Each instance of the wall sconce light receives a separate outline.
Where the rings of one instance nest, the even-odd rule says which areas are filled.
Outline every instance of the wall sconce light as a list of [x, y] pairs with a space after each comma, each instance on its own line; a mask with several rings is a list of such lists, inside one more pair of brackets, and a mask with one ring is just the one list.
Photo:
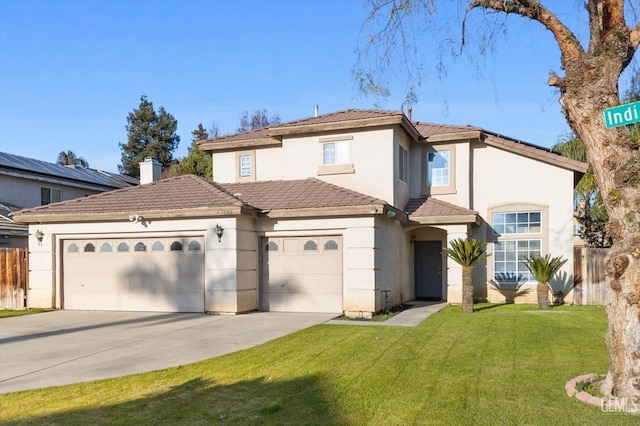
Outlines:
[[413, 234], [410, 238], [410, 244], [414, 244], [415, 240], [416, 240], [416, 236], [414, 235]]
[[41, 246], [42, 244], [43, 239], [44, 235], [43, 230], [42, 232], [39, 228], [35, 233], [35, 236], [38, 242], [38, 245]]
[[215, 233], [218, 238], [218, 241], [221, 242], [221, 239], [223, 235], [224, 229], [218, 224], [217, 224], [214, 230]]

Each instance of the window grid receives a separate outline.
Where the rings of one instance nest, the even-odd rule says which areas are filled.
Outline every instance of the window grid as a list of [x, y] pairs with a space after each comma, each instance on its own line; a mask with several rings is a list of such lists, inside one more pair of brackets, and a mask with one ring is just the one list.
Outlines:
[[536, 239], [530, 240], [506, 240], [495, 242], [494, 247], [493, 259], [494, 265], [494, 280], [499, 283], [512, 283], [535, 282], [535, 279], [528, 270], [522, 260], [523, 257], [541, 257], [541, 240]]
[[428, 185], [433, 187], [438, 186], [449, 186], [450, 182], [450, 170], [449, 163], [450, 153], [447, 149], [446, 151], [436, 152], [428, 154]]
[[239, 160], [240, 166], [240, 177], [249, 177], [252, 175], [252, 171], [251, 156], [247, 155], [243, 155], [242, 157], [241, 155]]
[[533, 211], [529, 212], [515, 212], [493, 213], [493, 230], [494, 234], [524, 234], [541, 233], [541, 216], [542, 216], [540, 211]]
[[340, 141], [338, 142], [331, 142], [323, 143], [323, 165], [349, 164], [349, 142], [345, 141]]

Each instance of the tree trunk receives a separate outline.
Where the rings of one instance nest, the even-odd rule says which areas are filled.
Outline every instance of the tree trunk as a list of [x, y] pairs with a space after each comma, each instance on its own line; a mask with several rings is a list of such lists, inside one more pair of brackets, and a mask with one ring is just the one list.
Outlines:
[[470, 313], [474, 313], [473, 302], [474, 287], [473, 284], [473, 266], [463, 266], [462, 271], [463, 276], [462, 277], [462, 308], [463, 312]]
[[541, 282], [537, 284], [537, 297], [538, 309], [545, 310], [549, 308], [549, 287], [547, 283]]
[[624, 127], [606, 129], [602, 110], [619, 105], [617, 82], [622, 69], [622, 61], [616, 61], [604, 56], [590, 59], [590, 64], [577, 62], [567, 70], [567, 75], [561, 85], [561, 101], [565, 115], [584, 146], [606, 206], [610, 219], [606, 229], [614, 242], [605, 261], [607, 293], [606, 298], [607, 315], [609, 324], [606, 339], [609, 352], [609, 369], [603, 390], [607, 396], [634, 398], [640, 397], [640, 175], [640, 152], [637, 144], [631, 140], [628, 130]]

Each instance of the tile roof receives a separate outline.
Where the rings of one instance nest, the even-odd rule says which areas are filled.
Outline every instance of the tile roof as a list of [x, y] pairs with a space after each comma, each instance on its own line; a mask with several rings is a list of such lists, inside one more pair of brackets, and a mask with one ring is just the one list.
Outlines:
[[387, 118], [395, 118], [400, 119], [405, 115], [400, 111], [392, 111], [368, 109], [350, 109], [346, 110], [302, 119], [285, 123], [281, 123], [270, 127], [271, 129], [275, 129], [283, 127], [292, 127], [322, 124], [333, 124], [343, 122], [352, 122], [361, 120], [365, 120]]
[[479, 213], [473, 210], [462, 207], [430, 197], [426, 198], [422, 197], [420, 198], [410, 199], [405, 209], [410, 219], [444, 217], [474, 217], [479, 215]]
[[171, 215], [171, 210], [179, 210], [205, 208], [238, 208], [249, 207], [240, 200], [234, 197], [215, 183], [193, 175], [183, 175], [151, 183], [112, 191], [75, 199], [22, 210], [13, 215], [16, 219], [25, 220], [32, 215], [62, 215], [122, 213], [126, 214], [153, 211], [167, 211], [167, 216]]
[[264, 211], [270, 210], [344, 207], [370, 205], [386, 205], [385, 201], [313, 178], [301, 180], [255, 182], [220, 184], [225, 190], [243, 200], [247, 203]]
[[183, 175], [143, 185], [101, 193], [94, 195], [22, 210], [14, 214], [15, 220], [21, 222], [28, 222], [46, 217], [50, 220], [84, 216], [106, 216], [122, 219], [133, 213], [155, 212], [157, 217], [177, 217], [179, 212], [199, 210], [206, 215], [205, 210], [228, 210], [229, 214], [238, 214], [242, 208], [246, 211], [263, 211], [332, 208], [387, 205], [384, 201], [313, 178], [302, 180], [220, 184], [192, 175]]
[[113, 189], [122, 188], [139, 184], [137, 180], [131, 177], [89, 168], [65, 166], [20, 156], [3, 152], [0, 152], [0, 169], [5, 169], [30, 173], [58, 178], [62, 178], [81, 183], [87, 183], [102, 186], [108, 189]]

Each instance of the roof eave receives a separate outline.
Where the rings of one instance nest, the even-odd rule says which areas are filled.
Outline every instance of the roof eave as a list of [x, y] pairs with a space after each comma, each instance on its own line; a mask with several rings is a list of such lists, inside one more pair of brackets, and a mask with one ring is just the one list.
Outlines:
[[281, 147], [283, 142], [279, 139], [273, 138], [258, 138], [256, 139], [252, 139], [224, 142], [204, 142], [199, 145], [199, 150], [207, 152], [216, 152], [220, 153], [225, 152], [246, 149]]
[[262, 215], [269, 218], [288, 218], [311, 217], [324, 217], [347, 216], [360, 216], [383, 215], [402, 221], [406, 221], [407, 217], [406, 213], [385, 204], [367, 204], [365, 205], [333, 207], [310, 208], [288, 209], [275, 209], [263, 211]]
[[[413, 127], [402, 113], [388, 117], [380, 117], [361, 119], [339, 121], [323, 123], [315, 123], [287, 126], [277, 126], [269, 128], [269, 136], [280, 136], [301, 134], [308, 133], [315, 133], [339, 130], [363, 128], [391, 125], [403, 125], [403, 127]], [[414, 133], [417, 135], [417, 131]]]
[[458, 140], [481, 140], [482, 136], [482, 132], [479, 130], [472, 130], [468, 131], [460, 132], [437, 134], [424, 138], [425, 141], [431, 143], [444, 142], [448, 142]]
[[479, 225], [481, 221], [479, 214], [469, 214], [467, 215], [457, 215], [435, 216], [409, 216], [409, 219], [414, 222], [421, 224], [434, 225], [461, 224], [461, 223], [468, 224], [474, 224]]
[[134, 209], [124, 212], [94, 213], [45, 214], [24, 214], [12, 216], [15, 222], [28, 224], [43, 223], [95, 222], [108, 221], [128, 221], [131, 214], [139, 214], [144, 217], [144, 221], [151, 220], [167, 220], [189, 218], [198, 218], [228, 216], [246, 215], [257, 217], [257, 213], [255, 209], [248, 207], [228, 206], [230, 207], [210, 207], [200, 208], [165, 210], [138, 210]]

